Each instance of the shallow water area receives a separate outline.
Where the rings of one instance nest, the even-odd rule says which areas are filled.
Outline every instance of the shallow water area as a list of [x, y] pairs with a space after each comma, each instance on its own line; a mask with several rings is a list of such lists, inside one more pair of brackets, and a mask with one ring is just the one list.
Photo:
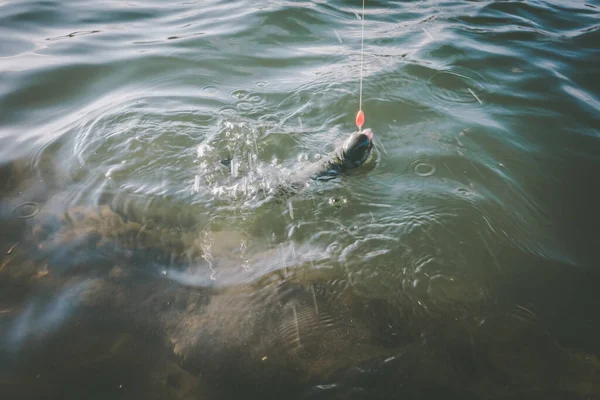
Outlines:
[[67, 2], [20, 0], [0, 3], [0, 240], [0, 392], [9, 398], [236, 399], [357, 399], [588, 399], [600, 397], [600, 299], [598, 182], [593, 173], [600, 170], [599, 3], [595, 1], [365, 1], [363, 110], [375, 144], [367, 163], [330, 179], [311, 180], [305, 172], [329, 156], [355, 129], [360, 77], [361, 3], [345, 1], [258, 2], [213, 0], [206, 2]]

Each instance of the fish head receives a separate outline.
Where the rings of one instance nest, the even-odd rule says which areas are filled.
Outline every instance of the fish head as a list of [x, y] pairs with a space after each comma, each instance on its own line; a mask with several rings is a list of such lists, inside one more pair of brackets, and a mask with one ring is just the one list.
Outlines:
[[373, 145], [373, 133], [371, 129], [366, 129], [353, 133], [343, 144], [340, 152], [340, 156], [344, 167], [348, 169], [355, 168], [363, 164], [368, 158], [371, 152]]

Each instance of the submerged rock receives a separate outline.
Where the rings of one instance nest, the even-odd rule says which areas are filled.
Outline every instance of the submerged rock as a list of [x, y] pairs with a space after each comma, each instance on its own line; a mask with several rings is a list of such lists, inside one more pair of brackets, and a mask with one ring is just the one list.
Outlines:
[[[600, 395], [600, 364], [594, 355], [559, 347], [540, 323], [513, 316], [509, 305], [485, 304], [478, 291], [454, 279], [434, 274], [425, 288], [434, 301], [451, 304], [434, 313], [401, 296], [372, 298], [355, 289], [344, 270], [323, 260], [316, 269], [311, 262], [316, 258], [291, 257], [282, 262], [280, 248], [239, 246], [248, 239], [242, 232], [228, 231], [178, 230], [147, 220], [141, 222], [125, 218], [106, 206], [95, 208], [74, 207], [60, 214], [41, 207], [39, 214], [27, 220], [25, 239], [4, 259], [0, 273], [1, 338], [11, 345], [0, 352], [19, 366], [9, 373], [12, 385], [8, 393], [23, 391], [33, 371], [43, 371], [45, 381], [27, 392], [33, 397], [49, 393], [72, 398], [83, 391], [70, 391], [56, 382], [75, 376], [94, 385], [115, 384], [115, 394], [120, 390], [162, 398], [232, 398], [244, 393], [270, 398], [397, 398], [398, 394], [413, 399], [451, 394], [466, 398], [582, 398]], [[50, 368], [49, 359], [61, 359], [61, 367]]]

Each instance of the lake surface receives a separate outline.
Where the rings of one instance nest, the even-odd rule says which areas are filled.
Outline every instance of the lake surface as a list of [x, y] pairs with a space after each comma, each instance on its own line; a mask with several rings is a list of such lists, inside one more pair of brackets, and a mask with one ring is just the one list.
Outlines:
[[122, 2], [9, 0], [0, 2], [0, 356], [0, 392], [5, 399], [567, 399], [600, 399], [600, 268], [598, 253], [600, 234], [600, 1], [365, 1], [363, 110], [376, 141], [367, 164], [328, 181], [307, 181], [307, 188], [288, 197], [271, 195], [293, 173], [325, 156], [353, 131], [359, 104], [361, 5], [358, 1], [251, 1]]

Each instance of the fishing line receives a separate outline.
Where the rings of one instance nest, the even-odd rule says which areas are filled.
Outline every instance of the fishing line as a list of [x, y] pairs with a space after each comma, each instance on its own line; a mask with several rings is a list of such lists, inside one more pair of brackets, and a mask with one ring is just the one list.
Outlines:
[[361, 30], [361, 49], [360, 72], [360, 79], [359, 102], [359, 110], [356, 117], [356, 124], [359, 130], [361, 129], [364, 123], [365, 118], [362, 109], [363, 80], [363, 70], [364, 48], [364, 30], [365, 8], [365, 0], [362, 0], [362, 7]]

